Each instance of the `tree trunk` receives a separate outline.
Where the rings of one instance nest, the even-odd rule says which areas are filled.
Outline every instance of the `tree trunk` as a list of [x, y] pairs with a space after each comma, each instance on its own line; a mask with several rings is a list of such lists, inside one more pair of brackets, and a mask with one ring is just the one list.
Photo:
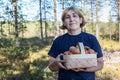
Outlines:
[[96, 36], [98, 39], [98, 0], [96, 0]]
[[42, 43], [41, 41], [41, 46], [44, 46], [43, 35], [43, 30], [42, 21], [42, 17], [41, 4], [41, 0], [39, 0], [39, 4], [40, 16], [40, 25], [41, 35], [41, 39]]
[[111, 19], [112, 14], [111, 16], [111, 10], [110, 13], [110, 18], [109, 22], [110, 32], [110, 40], [112, 40], [112, 17]]
[[64, 0], [62, 0], [62, 8], [64, 11]]
[[18, 26], [17, 13], [17, 1], [15, 0], [14, 1], [13, 5], [14, 3], [14, 12], [15, 24], [15, 29], [16, 33], [15, 37], [18, 38]]
[[91, 32], [94, 33], [93, 21], [93, 5], [92, 0], [91, 1], [91, 18], [90, 22], [91, 20], [91, 25], [92, 27]]
[[2, 22], [2, 20], [0, 24], [1, 26], [1, 38], [3, 35], [3, 31]]
[[118, 19], [119, 31], [119, 44], [120, 42], [120, 0], [118, 0]]
[[46, 0], [44, 0], [44, 8], [45, 12], [44, 10], [45, 23], [45, 42], [49, 41], [48, 40], [47, 30], [47, 26], [48, 27], [46, 19], [46, 11], [47, 13], [46, 8], [46, 2], [45, 4]]
[[57, 28], [57, 18], [56, 5], [56, 0], [54, 0], [54, 35], [56, 38], [58, 34], [57, 31], [58, 31]]
[[[18, 25], [17, 12], [17, 0], [14, 0], [13, 4], [14, 6], [14, 12], [15, 24], [15, 34], [16, 32], [15, 36], [16, 38], [15, 37], [16, 41], [16, 47], [19, 47], [20, 45], [19, 38], [18, 29]], [[18, 53], [17, 51], [16, 54]]]

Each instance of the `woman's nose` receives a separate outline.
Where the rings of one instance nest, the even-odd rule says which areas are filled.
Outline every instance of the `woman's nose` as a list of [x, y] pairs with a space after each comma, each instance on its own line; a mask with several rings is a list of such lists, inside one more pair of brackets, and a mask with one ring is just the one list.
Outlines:
[[70, 17], [70, 21], [73, 21], [74, 18], [72, 17]]

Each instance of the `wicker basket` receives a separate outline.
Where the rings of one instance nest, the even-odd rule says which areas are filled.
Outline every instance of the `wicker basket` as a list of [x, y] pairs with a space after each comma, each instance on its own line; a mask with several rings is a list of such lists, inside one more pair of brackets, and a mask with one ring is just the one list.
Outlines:
[[78, 43], [80, 51], [81, 51], [81, 54], [74, 54], [68, 55], [64, 55], [63, 58], [65, 60], [65, 64], [63, 65], [65, 65], [67, 69], [78, 68], [85, 68], [90, 67], [97, 66], [97, 54], [85, 54], [85, 50], [83, 44], [84, 43]]

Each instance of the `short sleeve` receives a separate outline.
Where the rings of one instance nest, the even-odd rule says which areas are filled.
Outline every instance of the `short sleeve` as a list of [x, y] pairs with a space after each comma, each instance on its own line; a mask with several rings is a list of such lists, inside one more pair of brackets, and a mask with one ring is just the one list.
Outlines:
[[97, 53], [97, 58], [103, 57], [102, 50], [100, 45], [96, 37], [94, 35], [92, 39], [93, 47], [92, 46], [93, 50], [95, 50]]
[[59, 52], [58, 51], [58, 44], [56, 39], [55, 39], [52, 44], [50, 49], [48, 53], [49, 56], [56, 58]]

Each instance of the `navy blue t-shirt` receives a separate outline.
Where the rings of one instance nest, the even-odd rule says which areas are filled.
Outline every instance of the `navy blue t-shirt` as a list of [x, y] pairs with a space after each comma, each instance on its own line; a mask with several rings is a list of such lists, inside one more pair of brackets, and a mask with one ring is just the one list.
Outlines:
[[[56, 58], [58, 54], [59, 55], [60, 53], [64, 53], [64, 52], [69, 50], [70, 46], [76, 46], [78, 42], [81, 42], [85, 45], [83, 46], [88, 46], [92, 49], [96, 51], [98, 54], [97, 53], [97, 58], [104, 56], [102, 54], [102, 53], [100, 45], [98, 41], [94, 35], [84, 32], [82, 32], [78, 35], [70, 35], [67, 33], [58, 37], [54, 40], [49, 52], [48, 51], [48, 55], [53, 57]], [[81, 72], [77, 72], [70, 70], [60, 69], [58, 75], [58, 80], [95, 80], [95, 72], [85, 72], [79, 71]]]

